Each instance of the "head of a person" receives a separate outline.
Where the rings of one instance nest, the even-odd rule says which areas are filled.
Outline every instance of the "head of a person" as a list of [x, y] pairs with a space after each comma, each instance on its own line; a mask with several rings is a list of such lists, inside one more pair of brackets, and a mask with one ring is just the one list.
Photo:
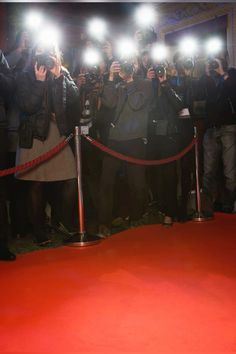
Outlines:
[[31, 65], [33, 69], [35, 65], [37, 62], [38, 66], [38, 67], [43, 66], [48, 70], [48, 72], [54, 67], [56, 63], [61, 63], [61, 53], [57, 45], [52, 43], [53, 44], [47, 44], [38, 42], [34, 47], [33, 46], [31, 57]]

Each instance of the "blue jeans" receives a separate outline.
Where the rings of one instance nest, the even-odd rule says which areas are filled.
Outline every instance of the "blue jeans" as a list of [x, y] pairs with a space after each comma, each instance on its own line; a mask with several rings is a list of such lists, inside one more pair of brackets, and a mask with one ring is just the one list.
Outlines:
[[233, 208], [234, 201], [236, 197], [236, 124], [234, 125], [227, 125], [216, 128], [211, 128], [206, 130], [203, 141], [204, 155], [204, 163], [203, 186], [203, 190], [207, 192], [211, 197], [213, 202], [216, 194], [217, 176], [219, 172], [220, 162], [222, 162], [224, 179], [224, 184], [223, 203], [226, 207]]

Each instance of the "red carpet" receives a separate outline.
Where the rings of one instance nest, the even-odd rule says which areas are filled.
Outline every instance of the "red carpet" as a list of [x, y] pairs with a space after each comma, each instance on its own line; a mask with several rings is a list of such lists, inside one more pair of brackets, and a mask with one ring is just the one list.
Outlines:
[[213, 222], [177, 224], [167, 230], [160, 225], [151, 225], [129, 230], [113, 236], [99, 245], [81, 249], [66, 247], [38, 251], [18, 256], [18, 260], [12, 263], [0, 262], [1, 279], [0, 302], [0, 352], [37, 353], [41, 352], [54, 353], [148, 353], [152, 354], [163, 353], [236, 353], [236, 215], [217, 214]]

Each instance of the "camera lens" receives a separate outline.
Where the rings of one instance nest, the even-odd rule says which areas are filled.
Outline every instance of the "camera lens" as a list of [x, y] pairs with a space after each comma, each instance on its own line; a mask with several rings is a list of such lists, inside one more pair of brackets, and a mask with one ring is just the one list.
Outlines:
[[165, 71], [166, 71], [164, 66], [162, 65], [157, 65], [155, 69], [155, 70], [157, 77], [161, 77], [165, 75]]
[[218, 62], [214, 59], [210, 61], [209, 62], [209, 66], [210, 70], [215, 70], [219, 68], [219, 66]]
[[131, 75], [133, 72], [133, 65], [130, 63], [126, 61], [122, 62], [120, 64], [121, 71], [128, 75]]

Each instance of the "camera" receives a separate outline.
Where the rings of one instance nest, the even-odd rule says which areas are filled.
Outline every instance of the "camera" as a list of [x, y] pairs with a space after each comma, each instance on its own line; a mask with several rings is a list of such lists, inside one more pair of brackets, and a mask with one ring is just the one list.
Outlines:
[[215, 70], [219, 68], [219, 64], [216, 59], [212, 59], [208, 61], [209, 66], [209, 70]]
[[158, 77], [163, 77], [166, 73], [166, 69], [164, 65], [162, 64], [158, 64], [160, 65], [157, 65], [154, 69], [157, 76]]
[[88, 89], [92, 89], [97, 82], [100, 82], [101, 78], [100, 79], [99, 68], [96, 66], [92, 66], [86, 74], [85, 72], [85, 76], [86, 82], [85, 87]]
[[194, 62], [192, 58], [186, 58], [185, 60], [184, 58], [183, 65], [184, 69], [188, 70], [192, 70], [194, 67]]
[[39, 69], [40, 66], [45, 66], [47, 70], [49, 70], [53, 69], [55, 65], [55, 61], [54, 60], [50, 55], [46, 54], [39, 54], [38, 56], [37, 54], [35, 58]]
[[125, 60], [120, 62], [120, 67], [121, 71], [125, 73], [127, 75], [132, 75], [134, 70], [133, 65], [131, 62]]

